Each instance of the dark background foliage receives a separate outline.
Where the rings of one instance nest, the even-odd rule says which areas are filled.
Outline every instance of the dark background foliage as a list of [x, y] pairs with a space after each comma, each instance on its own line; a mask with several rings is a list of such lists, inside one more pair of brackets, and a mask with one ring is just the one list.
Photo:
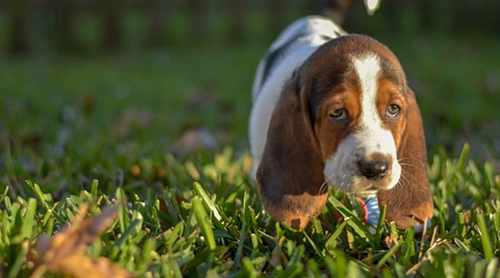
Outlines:
[[[44, 140], [52, 135], [50, 123], [57, 120], [56, 114], [63, 114], [68, 105], [90, 116], [92, 124], [108, 126], [127, 108], [148, 110], [164, 138], [173, 140], [185, 127], [202, 124], [215, 132], [224, 133], [223, 140], [229, 142], [245, 137], [250, 104], [249, 92], [256, 64], [270, 43], [283, 27], [296, 18], [312, 13], [323, 3], [319, 0], [299, 1], [160, 0], [138, 1], [110, 0], [6, 0], [0, 6], [0, 50], [3, 54], [1, 100], [6, 112], [1, 119], [5, 139], [26, 136]], [[429, 149], [436, 150], [440, 145], [457, 153], [465, 141], [472, 142], [472, 155], [496, 161], [500, 152], [500, 115], [495, 109], [500, 100], [500, 59], [498, 34], [500, 30], [500, 2], [492, 0], [471, 1], [385, 0], [374, 16], [368, 16], [362, 1], [356, 1], [343, 24], [347, 32], [368, 34], [388, 45], [400, 59], [407, 72], [411, 85], [417, 93], [424, 117]], [[53, 114], [45, 123], [39, 123], [33, 134], [16, 134], [21, 122], [9, 123], [8, 118], [18, 117], [23, 106], [31, 106], [24, 112], [35, 121], [41, 121], [39, 114]]]

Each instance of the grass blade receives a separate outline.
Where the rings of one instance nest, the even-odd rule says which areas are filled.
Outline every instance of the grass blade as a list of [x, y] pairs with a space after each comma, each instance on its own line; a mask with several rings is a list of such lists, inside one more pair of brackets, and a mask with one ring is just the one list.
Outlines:
[[398, 242], [398, 243], [391, 248], [381, 259], [377, 264], [376, 267], [378, 269], [380, 269], [394, 253], [398, 250], [401, 245], [402, 244]]
[[221, 217], [219, 212], [215, 205], [205, 192], [202, 187], [198, 182], [194, 182], [193, 184], [194, 190], [197, 194], [197, 195], [201, 197], [204, 203], [213, 214], [215, 218], [219, 221], [221, 220]]
[[32, 234], [37, 205], [36, 200], [32, 198], [28, 199], [28, 203], [25, 216], [23, 220], [23, 222], [20, 233], [21, 239], [30, 239]]
[[370, 242], [373, 242], [373, 236], [368, 230], [361, 222], [358, 215], [355, 214], [348, 210], [347, 207], [338, 200], [332, 196], [332, 197], [328, 198], [328, 200], [334, 207], [336, 209], [340, 212], [342, 216], [346, 218], [350, 218], [350, 222], [349, 220], [348, 223], [356, 232], [360, 237], [365, 239]]
[[21, 269], [24, 262], [25, 262], [29, 247], [29, 240], [24, 240], [21, 245], [21, 249], [16, 258], [7, 276], [9, 278], [13, 278], [18, 277], [18, 275]]
[[194, 197], [192, 201], [193, 209], [194, 213], [202, 234], [203, 234], [206, 240], [208, 246], [211, 251], [215, 250], [216, 246], [212, 228], [211, 227], [208, 216], [205, 210], [200, 197]]
[[492, 248], [492, 244], [490, 240], [489, 232], [486, 226], [486, 225], [483, 213], [478, 213], [476, 216], [479, 228], [482, 234], [481, 236], [481, 240], [483, 248], [485, 258], [489, 260], [493, 259], [494, 258], [494, 254]]

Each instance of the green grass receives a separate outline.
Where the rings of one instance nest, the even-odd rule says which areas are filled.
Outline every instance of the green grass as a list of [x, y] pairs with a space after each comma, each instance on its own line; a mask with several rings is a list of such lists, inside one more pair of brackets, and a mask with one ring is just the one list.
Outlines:
[[[250, 89], [255, 66], [269, 43], [259, 40], [243, 45], [176, 46], [166, 52], [141, 53], [136, 50], [110, 57], [97, 54], [81, 57], [60, 57], [37, 55], [24, 60], [4, 59], [0, 65], [0, 277], [27, 277], [34, 271], [28, 252], [42, 233], [52, 236], [73, 219], [81, 204], [90, 203], [89, 216], [98, 214], [105, 205], [114, 204], [121, 206], [117, 222], [88, 248], [88, 254], [93, 257], [104, 256], [130, 270], [138, 277], [204, 276], [353, 276], [498, 277], [500, 250], [500, 184], [498, 143], [500, 120], [497, 107], [500, 102], [498, 38], [478, 37], [473, 40], [456, 37], [417, 36], [409, 38], [379, 36], [399, 57], [416, 92], [424, 118], [429, 154], [429, 175], [435, 208], [432, 226], [425, 239], [410, 230], [397, 230], [388, 223], [379, 226], [373, 235], [358, 219], [359, 212], [349, 205], [349, 197], [332, 191], [322, 214], [304, 232], [296, 232], [267, 218], [263, 211], [255, 183], [249, 180], [248, 173], [251, 162], [246, 138], [248, 117], [251, 105]], [[181, 155], [171, 155], [171, 148], [185, 128], [200, 124], [213, 133], [220, 145], [214, 150]], [[395, 244], [387, 247], [385, 240], [391, 234], [397, 239]], [[338, 212], [346, 219], [342, 223], [333, 220]]]
[[[26, 263], [26, 251], [42, 232], [52, 236], [63, 225], [70, 222], [83, 202], [91, 204], [90, 211], [98, 212], [103, 205], [120, 203], [125, 198], [127, 204], [120, 209], [118, 222], [89, 248], [90, 256], [106, 256], [142, 277], [179, 276], [237, 275], [308, 276], [328, 275], [341, 276], [363, 274], [369, 276], [405, 276], [413, 268], [415, 275], [441, 276], [494, 277], [498, 274], [498, 257], [500, 253], [500, 200], [500, 177], [489, 163], [482, 165], [467, 160], [467, 146], [459, 158], [450, 158], [443, 154], [435, 155], [430, 164], [430, 180], [436, 208], [432, 222], [436, 236], [424, 241], [411, 230], [397, 231], [386, 222], [373, 236], [358, 219], [359, 212], [351, 207], [347, 197], [332, 192], [325, 210], [304, 232], [297, 232], [266, 218], [255, 185], [247, 178], [249, 157], [245, 154], [236, 157], [232, 149], [228, 147], [218, 154], [198, 153], [183, 159], [176, 159], [168, 154], [150, 161], [157, 168], [165, 168], [166, 174], [160, 177], [141, 166], [146, 172], [139, 177], [125, 169], [123, 186], [112, 190], [113, 185], [95, 181], [89, 186], [70, 181], [63, 175], [68, 187], [82, 187], [74, 193], [60, 193], [60, 197], [46, 185], [42, 187], [30, 180], [2, 188], [0, 198], [0, 248], [2, 272], [7, 277], [24, 277], [32, 271]], [[392, 233], [396, 236], [398, 243], [389, 249], [383, 240]], [[346, 220], [337, 224], [333, 218], [336, 211], [340, 212]], [[69, 170], [70, 178], [83, 173]], [[111, 180], [116, 173], [111, 171], [106, 173]]]

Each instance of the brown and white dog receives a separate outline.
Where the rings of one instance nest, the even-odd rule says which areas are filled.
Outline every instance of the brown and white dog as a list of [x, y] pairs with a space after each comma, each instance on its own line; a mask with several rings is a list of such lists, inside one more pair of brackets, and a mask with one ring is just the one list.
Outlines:
[[339, 191], [361, 195], [377, 195], [379, 204], [387, 207], [386, 221], [395, 221], [398, 228], [406, 228], [424, 223], [433, 216], [433, 203], [428, 180], [425, 141], [421, 117], [413, 92], [408, 86], [403, 69], [395, 55], [385, 46], [372, 38], [361, 35], [349, 35], [327, 17], [311, 16], [298, 20], [287, 27], [273, 44], [259, 65], [253, 86], [253, 105], [250, 122], [250, 140], [256, 177], [261, 198], [266, 210], [275, 221], [285, 222], [296, 229], [303, 229], [314, 215], [319, 215], [326, 202], [328, 190], [323, 190], [325, 183]]

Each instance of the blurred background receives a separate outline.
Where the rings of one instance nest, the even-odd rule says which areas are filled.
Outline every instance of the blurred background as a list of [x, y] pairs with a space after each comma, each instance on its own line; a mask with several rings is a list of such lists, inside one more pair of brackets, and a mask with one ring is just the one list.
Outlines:
[[[4, 0], [0, 4], [0, 164], [2, 171], [17, 167], [43, 175], [43, 169], [52, 160], [82, 163], [95, 170], [95, 160], [106, 167], [113, 165], [127, 169], [143, 156], [162, 156], [169, 152], [189, 151], [189, 139], [204, 147], [215, 148], [230, 144], [240, 151], [248, 150], [247, 129], [251, 103], [251, 87], [256, 66], [272, 41], [287, 24], [299, 17], [315, 13], [323, 0], [183, 0]], [[472, 157], [493, 162], [499, 170], [500, 162], [500, 0], [382, 0], [379, 8], [372, 17], [367, 14], [363, 1], [358, 0], [348, 13], [343, 26], [347, 32], [367, 34], [388, 45], [399, 58], [416, 93], [424, 118], [428, 148], [431, 154], [441, 151], [458, 154], [465, 142], [470, 142]], [[45, 158], [46, 163], [36, 163], [41, 158]]]

